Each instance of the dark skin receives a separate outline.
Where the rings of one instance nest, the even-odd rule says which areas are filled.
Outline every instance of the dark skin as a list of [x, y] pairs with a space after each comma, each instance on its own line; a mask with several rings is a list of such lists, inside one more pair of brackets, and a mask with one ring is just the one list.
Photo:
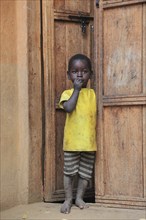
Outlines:
[[75, 109], [77, 102], [80, 90], [82, 89], [80, 88], [86, 88], [88, 81], [91, 78], [92, 74], [92, 70], [89, 69], [88, 64], [86, 61], [87, 60], [74, 60], [69, 71], [67, 72], [69, 80], [71, 80], [73, 84], [74, 88], [74, 89], [73, 93], [69, 100], [64, 102], [63, 105], [65, 111], [69, 113], [70, 113]]
[[[72, 95], [69, 100], [65, 101], [63, 104], [64, 110], [69, 113], [71, 113], [76, 107], [77, 102], [80, 92], [81, 89], [87, 87], [87, 84], [92, 75], [92, 71], [89, 67], [88, 63], [86, 60], [82, 60], [76, 59], [78, 60], [74, 60], [68, 72], [67, 72], [69, 80], [71, 80], [73, 84], [74, 88]], [[65, 214], [68, 214], [70, 211], [72, 204], [72, 193], [73, 177], [64, 175], [64, 180], [65, 198], [65, 202], [62, 204], [61, 209], [60, 211]], [[75, 202], [76, 206], [80, 208], [81, 209], [88, 208], [88, 206], [83, 200], [83, 196], [86, 188], [88, 184], [88, 181], [84, 179], [80, 178], [79, 179], [78, 184], [78, 188]]]

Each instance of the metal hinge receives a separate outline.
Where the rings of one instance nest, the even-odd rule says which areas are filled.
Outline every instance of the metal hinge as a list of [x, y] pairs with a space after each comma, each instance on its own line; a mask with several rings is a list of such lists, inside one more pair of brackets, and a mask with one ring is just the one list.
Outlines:
[[93, 20], [93, 17], [81, 15], [77, 16], [78, 15], [71, 15], [67, 16], [72, 20], [76, 20], [75, 21], [80, 23], [81, 25], [80, 24], [82, 32], [82, 33], [86, 33], [86, 27], [89, 23], [90, 20]]
[[101, 0], [96, 0], [96, 7], [99, 7], [99, 1]]

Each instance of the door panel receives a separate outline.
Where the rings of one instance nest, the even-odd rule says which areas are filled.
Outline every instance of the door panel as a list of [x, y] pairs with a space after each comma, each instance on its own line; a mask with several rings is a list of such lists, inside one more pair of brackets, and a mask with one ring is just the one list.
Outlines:
[[[79, 24], [70, 22], [55, 21], [55, 31], [54, 29], [55, 46], [54, 50], [55, 50], [55, 91], [56, 101], [58, 101], [62, 92], [67, 88], [71, 88], [72, 87], [72, 83], [68, 80], [67, 75], [67, 68], [68, 58], [77, 53], [82, 53], [86, 54], [90, 56], [90, 36], [82, 36], [81, 28]], [[63, 180], [62, 176], [63, 170], [63, 152], [62, 148], [63, 142], [63, 133], [65, 121], [65, 113], [57, 108], [57, 102], [56, 104], [56, 122], [55, 120], [56, 128], [56, 160], [57, 162], [55, 176], [56, 174], [56, 190], [64, 189], [63, 188]], [[90, 33], [89, 27], [87, 27], [87, 33]], [[78, 36], [78, 40], [77, 38], [76, 36]]]
[[143, 116], [142, 113], [142, 106], [136, 106], [132, 107], [127, 106], [123, 107], [119, 106], [120, 107], [109, 107], [104, 109], [104, 123], [103, 127], [104, 131], [103, 143], [104, 147], [104, 152], [106, 160], [105, 161], [105, 166], [104, 170], [105, 174], [105, 194], [115, 196], [138, 197], [142, 198], [143, 194], [143, 170], [142, 166], [143, 166], [142, 158], [143, 154], [142, 141], [142, 132], [141, 132]]
[[143, 32], [142, 25], [142, 5], [135, 5], [131, 6], [120, 7], [113, 9], [105, 10], [103, 16], [104, 22], [103, 27], [104, 37], [103, 35], [104, 45], [104, 95], [120, 95], [124, 94], [128, 95], [133, 94], [138, 94], [142, 92], [142, 79], [143, 77], [141, 61], [142, 59], [142, 30]]
[[95, 56], [95, 67], [97, 74], [97, 79], [96, 83], [97, 87], [98, 105], [98, 148], [95, 173], [95, 197], [97, 203], [115, 207], [135, 207], [144, 208], [146, 203], [146, 120], [146, 1], [127, 0], [123, 1], [119, 0], [113, 0], [109, 1], [101, 0], [99, 3], [99, 7], [95, 9], [95, 43], [96, 47]]
[[[83, 53], [92, 58], [92, 39], [93, 35], [90, 29], [93, 22], [93, 15], [90, 13], [94, 10], [91, 10], [93, 1], [84, 1], [83, 5], [81, 0], [73, 1], [75, 0], [58, 0], [48, 0], [42, 1], [43, 23], [43, 44], [44, 66], [44, 72], [45, 116], [45, 147], [44, 176], [44, 201], [58, 201], [64, 199], [63, 180], [63, 133], [66, 115], [64, 111], [58, 108], [58, 103], [61, 93], [66, 89], [72, 88], [72, 84], [67, 77], [67, 66], [69, 58], [76, 53]], [[88, 16], [86, 28], [86, 32], [84, 34], [81, 28], [81, 16]], [[93, 182], [91, 182], [87, 192], [87, 196], [92, 193], [93, 196]]]
[[59, 98], [63, 90], [72, 86], [72, 83], [68, 80], [67, 75], [67, 68], [68, 58], [72, 56], [73, 54], [78, 53], [82, 53], [86, 54], [90, 56], [90, 30], [88, 25], [86, 30], [88, 34], [84, 36], [81, 31], [81, 28], [79, 23], [68, 22], [64, 21], [55, 21], [55, 28], [54, 32], [55, 46], [54, 51], [55, 49], [55, 58], [56, 86], [56, 96]]

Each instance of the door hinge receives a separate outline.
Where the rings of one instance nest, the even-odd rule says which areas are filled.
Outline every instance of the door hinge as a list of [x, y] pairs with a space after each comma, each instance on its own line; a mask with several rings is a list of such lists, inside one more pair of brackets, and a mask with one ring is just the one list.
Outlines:
[[86, 27], [89, 23], [90, 20], [93, 20], [93, 17], [81, 15], [76, 16], [78, 15], [69, 15], [68, 17], [72, 20], [80, 23], [81, 28], [82, 32], [82, 33], [86, 33]]
[[101, 0], [96, 0], [96, 7], [99, 7], [99, 1]]

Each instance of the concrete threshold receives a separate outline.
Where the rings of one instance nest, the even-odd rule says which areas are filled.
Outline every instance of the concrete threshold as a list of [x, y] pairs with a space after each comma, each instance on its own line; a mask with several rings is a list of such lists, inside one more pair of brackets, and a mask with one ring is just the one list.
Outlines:
[[113, 208], [98, 207], [95, 203], [90, 204], [90, 207], [87, 209], [81, 210], [75, 206], [73, 204], [73, 206], [70, 213], [68, 214], [64, 214], [60, 213], [60, 208], [61, 204], [57, 203], [46, 203], [40, 202], [42, 203], [36, 203], [25, 205], [20, 205], [7, 210], [1, 212], [1, 220], [146, 220], [146, 210], [127, 209]]

